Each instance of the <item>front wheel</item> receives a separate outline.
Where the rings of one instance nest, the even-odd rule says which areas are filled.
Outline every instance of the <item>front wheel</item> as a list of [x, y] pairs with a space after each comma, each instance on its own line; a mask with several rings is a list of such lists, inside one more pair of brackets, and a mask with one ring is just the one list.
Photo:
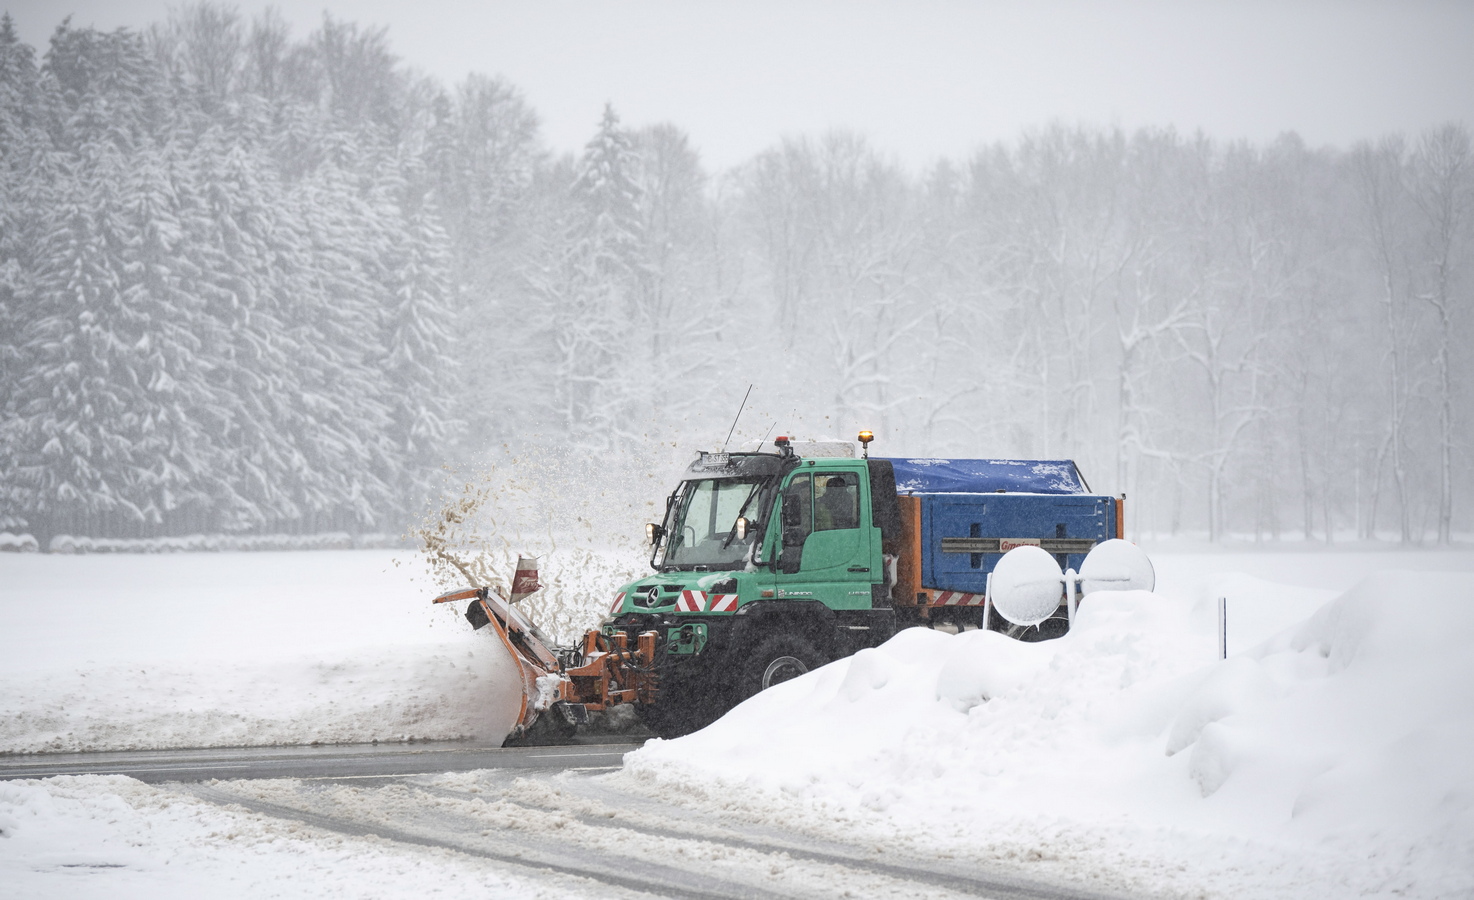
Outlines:
[[717, 719], [730, 707], [731, 701], [728, 693], [720, 689], [714, 679], [686, 670], [670, 669], [661, 675], [660, 688], [655, 703], [637, 705], [636, 710], [642, 722], [660, 738], [674, 738], [699, 730]]
[[721, 715], [721, 710], [709, 704], [683, 704], [678, 701], [663, 700], [654, 704], [637, 706], [637, 713], [642, 723], [660, 738], [671, 739], [689, 734], [708, 725]]
[[771, 635], [759, 643], [748, 655], [744, 663], [740, 683], [741, 698], [745, 699], [772, 686], [800, 676], [824, 664], [824, 658], [806, 639], [790, 634]]

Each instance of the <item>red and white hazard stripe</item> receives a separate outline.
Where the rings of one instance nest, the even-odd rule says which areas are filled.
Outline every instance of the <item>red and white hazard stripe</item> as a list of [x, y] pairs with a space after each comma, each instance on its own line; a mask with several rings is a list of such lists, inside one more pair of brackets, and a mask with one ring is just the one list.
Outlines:
[[703, 591], [683, 590], [676, 606], [676, 612], [700, 612], [704, 610], [707, 596]]
[[738, 594], [715, 594], [711, 596], [708, 611], [713, 612], [733, 612], [737, 609]]
[[622, 609], [626, 595], [626, 592], [618, 592], [610, 609], [610, 614], [617, 614]]
[[937, 594], [933, 606], [983, 606], [985, 601], [985, 595], [964, 592], [942, 591]]

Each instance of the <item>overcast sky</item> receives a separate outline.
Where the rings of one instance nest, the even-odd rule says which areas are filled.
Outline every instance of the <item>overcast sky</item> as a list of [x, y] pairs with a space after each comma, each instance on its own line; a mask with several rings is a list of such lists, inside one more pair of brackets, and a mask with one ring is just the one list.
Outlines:
[[[1155, 125], [1261, 142], [1293, 129], [1313, 144], [1348, 145], [1358, 139], [1455, 120], [1474, 125], [1474, 3], [1469, 0], [1400, 0], [1396, 2], [1007, 2], [819, 0], [646, 0], [635, 2], [580, 0], [330, 0], [326, 3], [236, 3], [245, 16], [274, 4], [303, 36], [320, 21], [324, 8], [345, 21], [387, 26], [391, 45], [404, 61], [451, 84], [473, 71], [502, 75], [521, 88], [542, 119], [544, 137], [555, 150], [576, 150], [591, 136], [606, 99], [631, 126], [668, 121], [685, 130], [712, 169], [737, 164], [786, 135], [849, 127], [916, 168], [943, 156], [961, 158], [977, 146], [1053, 120], [1128, 127]], [[1, 0], [26, 40], [42, 49], [52, 29], [69, 13], [76, 25], [139, 27], [166, 16], [170, 0]]]

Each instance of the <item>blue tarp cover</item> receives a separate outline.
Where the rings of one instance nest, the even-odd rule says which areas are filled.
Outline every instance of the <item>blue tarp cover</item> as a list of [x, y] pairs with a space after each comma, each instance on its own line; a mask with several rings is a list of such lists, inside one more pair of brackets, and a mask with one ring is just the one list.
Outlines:
[[1055, 494], [1080, 494], [1088, 491], [1073, 460], [1039, 460], [891, 458], [898, 492], [929, 493], [986, 493], [998, 491]]

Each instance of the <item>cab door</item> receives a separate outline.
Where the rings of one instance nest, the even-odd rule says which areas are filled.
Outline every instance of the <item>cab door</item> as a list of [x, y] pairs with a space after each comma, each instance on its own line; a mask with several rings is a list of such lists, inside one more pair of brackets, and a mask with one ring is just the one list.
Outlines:
[[819, 600], [832, 609], [870, 608], [872, 578], [869, 541], [862, 539], [868, 525], [861, 511], [868, 508], [859, 471], [804, 467], [791, 475], [780, 496], [778, 543], [775, 570], [777, 596], [782, 599]]

